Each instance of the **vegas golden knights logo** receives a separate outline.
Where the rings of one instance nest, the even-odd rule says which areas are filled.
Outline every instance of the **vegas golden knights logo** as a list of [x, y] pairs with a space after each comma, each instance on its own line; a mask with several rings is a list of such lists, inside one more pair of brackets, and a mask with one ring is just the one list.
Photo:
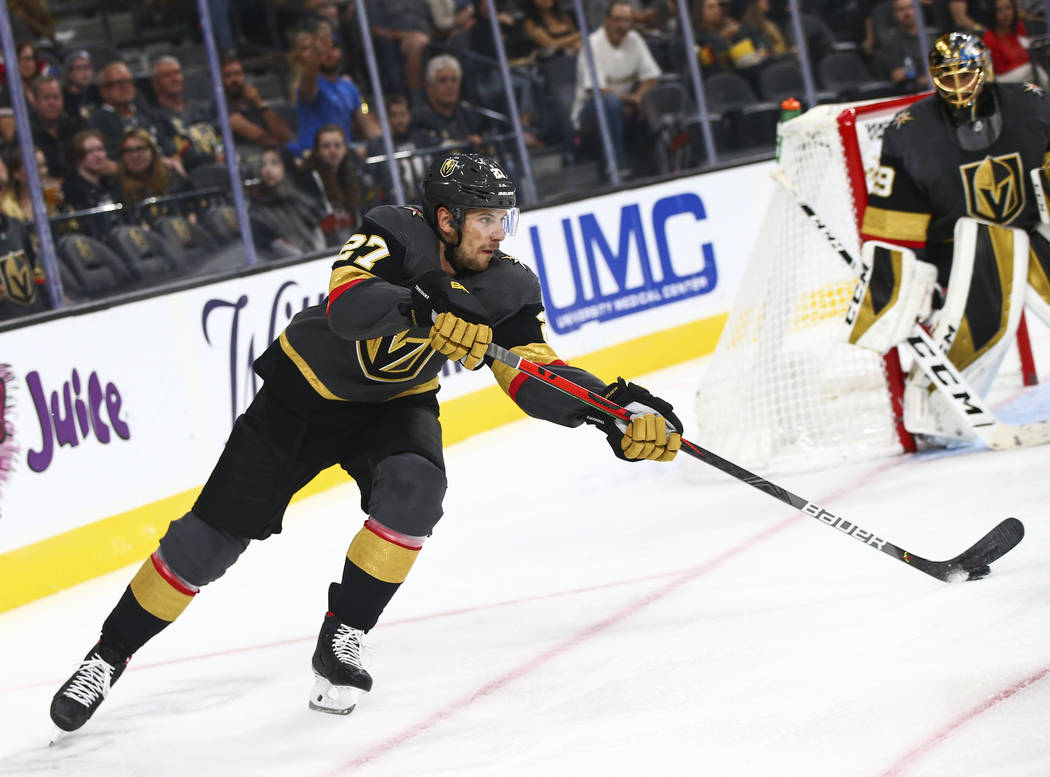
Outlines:
[[1026, 199], [1022, 164], [1018, 153], [997, 157], [988, 157], [978, 162], [960, 166], [965, 191], [967, 215], [981, 220], [1001, 224], [1008, 224], [1022, 212]]
[[453, 173], [457, 166], [457, 160], [453, 157], [449, 157], [442, 165], [440, 171], [441, 177], [448, 177]]
[[25, 255], [24, 251], [20, 250], [0, 256], [0, 279], [6, 291], [7, 298], [17, 305], [24, 306], [32, 304], [35, 300], [36, 291], [35, 287], [32, 267]]
[[358, 357], [363, 373], [370, 379], [382, 382], [401, 382], [411, 380], [417, 376], [430, 357], [438, 352], [430, 348], [428, 337], [413, 337], [406, 331], [394, 335], [357, 342]]

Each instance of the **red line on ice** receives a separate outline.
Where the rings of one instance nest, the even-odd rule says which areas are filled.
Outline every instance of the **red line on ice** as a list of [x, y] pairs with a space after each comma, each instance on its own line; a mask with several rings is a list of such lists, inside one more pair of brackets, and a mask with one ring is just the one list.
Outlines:
[[982, 714], [990, 710], [1050, 674], [1050, 666], [1046, 666], [1030, 676], [1001, 691], [971, 708], [944, 726], [918, 745], [901, 756], [886, 770], [880, 773], [879, 777], [899, 777], [906, 774], [911, 766], [918, 760], [934, 749], [967, 723]]

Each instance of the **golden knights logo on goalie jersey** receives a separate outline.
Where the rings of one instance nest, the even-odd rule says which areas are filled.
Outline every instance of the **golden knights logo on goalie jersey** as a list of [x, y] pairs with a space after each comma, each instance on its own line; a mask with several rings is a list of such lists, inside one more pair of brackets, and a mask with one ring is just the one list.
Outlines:
[[974, 218], [1008, 226], [1023, 210], [1027, 202], [1024, 170], [1020, 155], [1015, 152], [1007, 155], [996, 157], [988, 156], [977, 162], [960, 165], [959, 169], [963, 181], [966, 204], [966, 214]]

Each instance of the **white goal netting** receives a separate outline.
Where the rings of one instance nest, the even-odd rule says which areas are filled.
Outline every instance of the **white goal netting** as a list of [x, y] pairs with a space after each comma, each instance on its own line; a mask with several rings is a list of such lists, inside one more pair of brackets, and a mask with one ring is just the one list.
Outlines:
[[[696, 396], [697, 443], [760, 474], [826, 467], [842, 462], [902, 452], [882, 359], [875, 354], [846, 344], [844, 315], [856, 281], [848, 265], [810, 221], [793, 196], [774, 183], [775, 191], [761, 224], [755, 249], [716, 350], [706, 368]], [[869, 173], [877, 166], [882, 130], [902, 104], [898, 100], [854, 110], [855, 127], [840, 135], [839, 117], [850, 105], [820, 106], [781, 125], [780, 165], [800, 194], [853, 257], [860, 251], [854, 200], [862, 170]], [[861, 208], [864, 194], [857, 190]]]

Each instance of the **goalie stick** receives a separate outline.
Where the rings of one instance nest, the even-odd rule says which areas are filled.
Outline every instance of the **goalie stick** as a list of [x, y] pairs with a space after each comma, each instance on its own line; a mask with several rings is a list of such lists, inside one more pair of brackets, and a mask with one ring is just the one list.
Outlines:
[[[1050, 420], [1018, 425], [1007, 424], [999, 420], [988, 407], [980, 395], [934, 342], [926, 330], [917, 321], [904, 342], [919, 368], [943, 395], [979, 439], [992, 450], [1002, 450], [1050, 443]], [[797, 191], [782, 168], [776, 168], [772, 174], [775, 181], [790, 194], [812, 224], [827, 240], [830, 245], [849, 266], [859, 272], [864, 270], [859, 261], [850, 255], [843, 244]]]
[[[942, 581], [951, 582], [980, 579], [990, 572], [989, 565], [1016, 546], [1024, 536], [1024, 525], [1014, 517], [1005, 519], [968, 549], [948, 561], [931, 561], [916, 555], [809, 501], [687, 440], [682, 438], [680, 451], [700, 460], [865, 544]], [[626, 409], [548, 369], [523, 358], [491, 342], [487, 349], [486, 357], [507, 365], [543, 382], [555, 389], [576, 399], [607, 415], [624, 422], [630, 421], [631, 413]]]

